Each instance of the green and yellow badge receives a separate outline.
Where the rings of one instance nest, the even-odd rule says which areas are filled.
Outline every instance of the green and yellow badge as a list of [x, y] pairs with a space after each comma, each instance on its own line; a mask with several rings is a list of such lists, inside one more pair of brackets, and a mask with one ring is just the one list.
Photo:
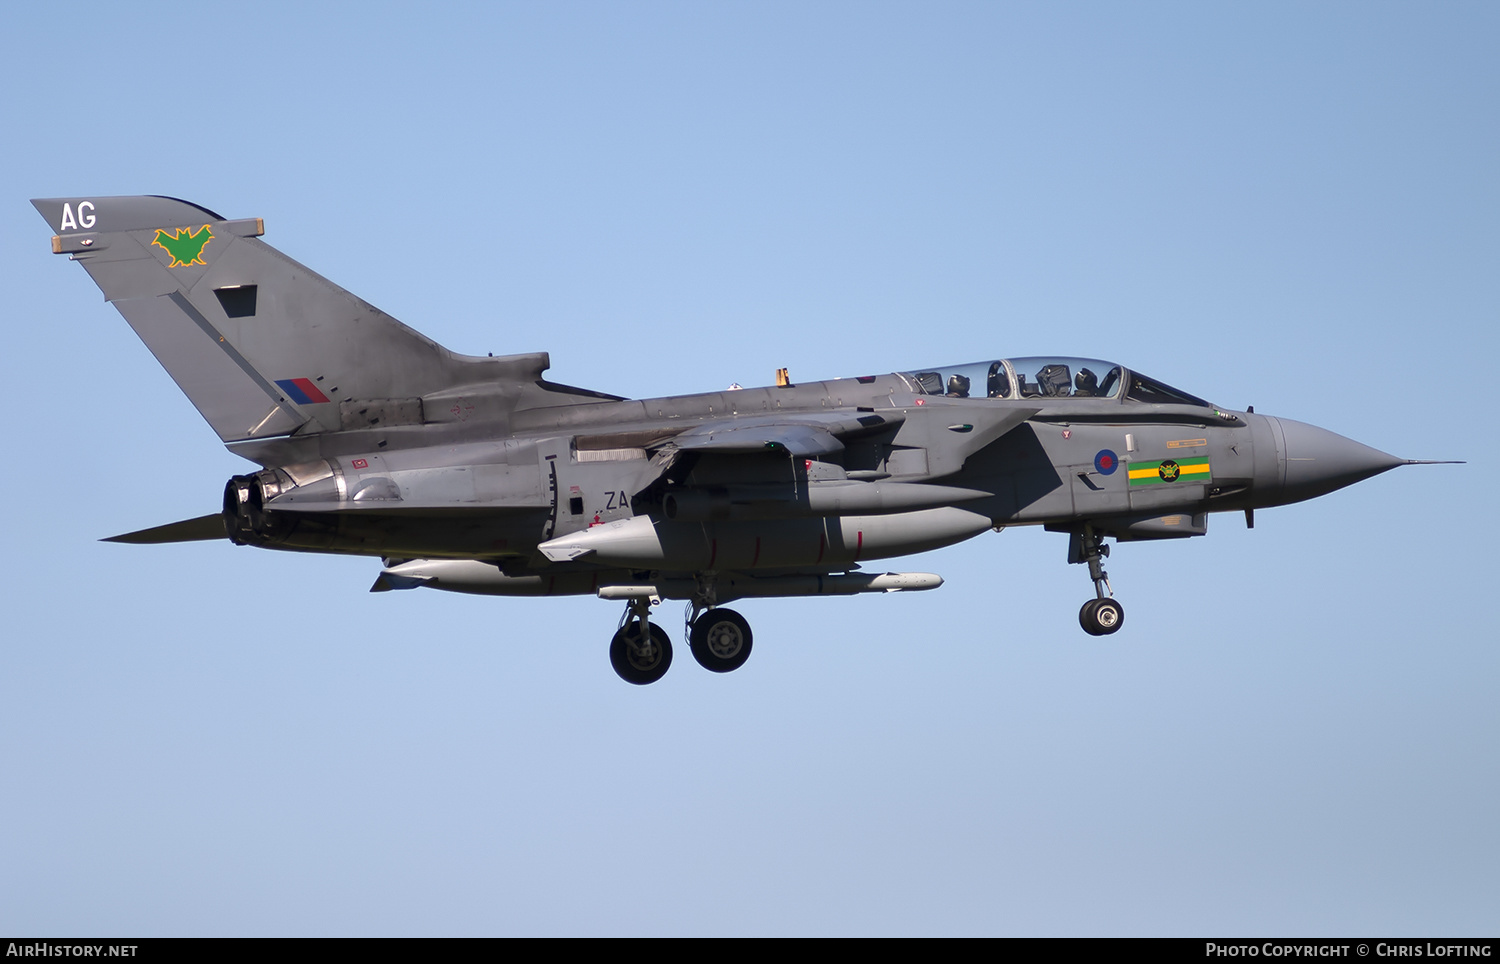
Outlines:
[[183, 267], [193, 264], [207, 264], [202, 258], [202, 252], [207, 243], [215, 237], [206, 224], [196, 232], [191, 232], [185, 227], [169, 233], [164, 230], [158, 230], [151, 245], [163, 247], [172, 258], [168, 268]]
[[1180, 480], [1193, 481], [1205, 481], [1212, 475], [1208, 457], [1195, 457], [1176, 460], [1169, 459], [1149, 462], [1132, 462], [1129, 467], [1129, 486], [1172, 483]]

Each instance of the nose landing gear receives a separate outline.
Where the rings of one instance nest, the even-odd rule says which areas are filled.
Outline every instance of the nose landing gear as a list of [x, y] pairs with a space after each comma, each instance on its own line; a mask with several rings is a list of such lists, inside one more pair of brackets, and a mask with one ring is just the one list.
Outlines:
[[1095, 636], [1109, 635], [1119, 630], [1124, 621], [1124, 608], [1113, 596], [1107, 573], [1103, 570], [1101, 559], [1109, 556], [1109, 548], [1091, 525], [1085, 524], [1081, 530], [1075, 530], [1070, 541], [1069, 563], [1088, 563], [1090, 577], [1095, 585], [1096, 597], [1083, 605], [1079, 614], [1079, 621], [1085, 632]]

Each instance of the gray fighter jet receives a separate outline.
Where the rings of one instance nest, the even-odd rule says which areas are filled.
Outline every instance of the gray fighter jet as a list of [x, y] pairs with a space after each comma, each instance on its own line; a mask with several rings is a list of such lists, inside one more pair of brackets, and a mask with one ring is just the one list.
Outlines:
[[373, 592], [421, 587], [502, 596], [593, 595], [625, 604], [609, 653], [618, 675], [636, 685], [657, 681], [672, 663], [672, 644], [650, 608], [662, 599], [686, 600], [692, 655], [712, 672], [734, 671], [751, 654], [752, 629], [725, 603], [745, 598], [926, 590], [942, 584], [934, 574], [865, 571], [869, 562], [942, 547], [1011, 525], [1040, 525], [1068, 536], [1068, 562], [1087, 565], [1095, 590], [1079, 614], [1084, 631], [1102, 636], [1120, 630], [1125, 616], [1100, 563], [1116, 542], [1203, 536], [1210, 512], [1242, 512], [1306, 500], [1410, 462], [1299, 421], [1225, 409], [1114, 362], [1064, 357], [997, 359], [795, 385], [782, 375], [774, 386], [639, 400], [549, 382], [547, 353], [475, 358], [451, 352], [266, 245], [260, 219], [231, 220], [181, 199], [141, 196], [33, 200], [55, 232], [51, 250], [78, 260], [226, 444], [261, 470], [229, 479], [220, 513], [115, 537], [116, 542], [155, 543], [212, 539], [282, 550], [365, 555], [384, 559]]

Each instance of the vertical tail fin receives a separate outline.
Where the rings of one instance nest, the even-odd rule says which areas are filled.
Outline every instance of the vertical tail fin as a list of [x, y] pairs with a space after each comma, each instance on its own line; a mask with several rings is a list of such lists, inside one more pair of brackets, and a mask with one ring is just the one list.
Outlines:
[[[32, 203], [54, 229], [53, 250], [80, 262], [218, 434], [225, 442], [302, 432], [339, 431], [342, 404], [369, 399], [413, 402], [419, 414], [421, 396], [496, 373], [502, 359], [470, 359], [458, 356], [265, 244], [260, 219], [230, 220], [197, 205], [165, 196], [36, 199]], [[535, 379], [546, 366], [546, 355], [512, 357], [508, 374], [523, 370]], [[490, 361], [483, 376], [474, 363]]]

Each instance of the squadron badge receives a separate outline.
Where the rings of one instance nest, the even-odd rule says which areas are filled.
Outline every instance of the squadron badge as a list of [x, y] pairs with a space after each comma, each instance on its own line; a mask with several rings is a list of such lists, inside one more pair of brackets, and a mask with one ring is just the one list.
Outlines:
[[207, 243], [215, 237], [206, 224], [196, 232], [191, 232], [185, 227], [169, 233], [164, 230], [157, 230], [152, 245], [161, 247], [168, 252], [171, 259], [168, 268], [185, 267], [193, 264], [206, 265], [202, 257], [202, 252]]

